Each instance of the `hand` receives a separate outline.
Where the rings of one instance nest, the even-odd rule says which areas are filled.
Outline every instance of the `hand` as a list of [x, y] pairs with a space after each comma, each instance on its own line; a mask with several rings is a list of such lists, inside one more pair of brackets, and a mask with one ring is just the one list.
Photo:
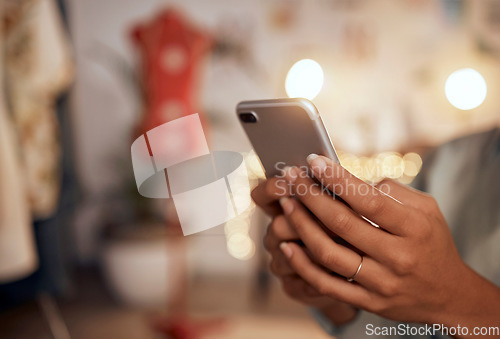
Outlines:
[[251, 191], [251, 196], [255, 203], [267, 214], [272, 217], [283, 214], [282, 209], [278, 202], [281, 197], [290, 197], [290, 187], [286, 181], [283, 177], [275, 177], [261, 182]]
[[[290, 242], [280, 245], [291, 267], [307, 282], [321, 293], [390, 319], [415, 322], [444, 324], [448, 326], [483, 324], [487, 326], [497, 325], [500, 318], [500, 293], [498, 288], [478, 275], [465, 265], [458, 253], [447, 225], [434, 199], [423, 193], [390, 181], [383, 184], [383, 191], [365, 183], [328, 158], [313, 156], [309, 164], [314, 175], [323, 185], [343, 199], [351, 208], [323, 193], [319, 184], [298, 168], [289, 168], [286, 177], [297, 200], [286, 198], [280, 200], [287, 220], [310, 251], [314, 262], [299, 245]], [[361, 260], [360, 254], [347, 247], [337, 244], [322, 231], [321, 227], [309, 211], [327, 227], [363, 253], [363, 264], [353, 283], [325, 272], [322, 266], [345, 277], [352, 277], [359, 267]]]
[[273, 220], [267, 231], [264, 241], [265, 248], [268, 250], [272, 257], [270, 265], [271, 270], [281, 281], [284, 291], [292, 298], [298, 301], [318, 309], [324, 313], [335, 325], [339, 326], [347, 323], [353, 320], [357, 313], [357, 308], [333, 298], [321, 294], [313, 287], [299, 276], [291, 266], [279, 247], [284, 241], [289, 242], [298, 240], [299, 238], [294, 229], [288, 223], [283, 215], [278, 215]]
[[268, 213], [274, 217], [272, 222], [269, 226], [264, 241], [264, 245], [271, 255], [270, 269], [280, 280], [285, 293], [293, 299], [318, 309], [336, 325], [340, 326], [353, 320], [357, 313], [357, 309], [350, 305], [339, 301], [330, 297], [322, 295], [308, 283], [298, 276], [285, 257], [279, 246], [283, 242], [296, 241], [300, 239], [295, 231], [289, 224], [282, 214], [282, 210], [278, 203], [278, 199], [288, 195], [289, 188], [283, 178], [274, 178], [263, 182], [253, 190], [252, 196], [256, 203]]

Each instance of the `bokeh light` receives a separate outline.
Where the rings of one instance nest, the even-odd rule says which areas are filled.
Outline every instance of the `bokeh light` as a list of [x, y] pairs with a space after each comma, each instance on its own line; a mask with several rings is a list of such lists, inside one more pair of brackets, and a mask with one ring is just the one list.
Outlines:
[[481, 74], [475, 70], [470, 68], [464, 68], [466, 69], [461, 69], [454, 72], [449, 76], [445, 84], [445, 95], [449, 102], [455, 107], [462, 110], [469, 110], [477, 107], [482, 104], [486, 97], [487, 91], [487, 86], [486, 82]]
[[235, 258], [242, 260], [248, 260], [254, 255], [255, 251], [255, 245], [253, 241], [247, 234], [239, 233], [234, 233], [228, 238], [227, 243], [227, 248], [229, 253]]
[[409, 153], [408, 153], [403, 156], [404, 164], [404, 175], [411, 177], [415, 177], [419, 172], [422, 166], [422, 158], [417, 153], [411, 152]]
[[324, 74], [320, 64], [311, 59], [302, 59], [294, 64], [290, 69], [286, 77], [285, 88], [288, 96], [292, 98], [301, 97], [311, 100], [317, 96], [323, 86]]
[[348, 153], [338, 152], [339, 159], [343, 167], [357, 177], [371, 184], [375, 184], [386, 178], [394, 179], [402, 183], [407, 184], [411, 183], [421, 170], [422, 164], [422, 159], [419, 154], [412, 152], [407, 153], [403, 155], [397, 152], [383, 152], [375, 154], [369, 157], [365, 156], [358, 156]]

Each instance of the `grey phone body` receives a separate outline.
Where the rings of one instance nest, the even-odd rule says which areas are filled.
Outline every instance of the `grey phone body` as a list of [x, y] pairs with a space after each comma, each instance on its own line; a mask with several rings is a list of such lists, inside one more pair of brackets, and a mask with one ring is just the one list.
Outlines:
[[312, 153], [326, 156], [339, 163], [339, 161], [333, 145], [317, 109], [310, 100], [299, 98], [281, 99], [250, 101], [240, 102], [237, 106], [237, 115], [255, 151], [259, 157], [267, 178], [279, 175], [284, 166], [307, 166], [306, 157]]

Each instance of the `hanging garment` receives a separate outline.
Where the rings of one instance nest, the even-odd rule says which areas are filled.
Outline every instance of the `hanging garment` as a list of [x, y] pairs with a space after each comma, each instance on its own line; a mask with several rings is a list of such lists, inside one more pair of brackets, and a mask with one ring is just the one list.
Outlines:
[[[6, 109], [3, 82], [0, 80], [0, 284], [16, 280], [30, 274], [37, 268], [38, 264], [34, 241], [32, 222], [24, 185], [23, 178], [14, 126]], [[4, 67], [3, 56], [3, 39], [0, 38], [0, 77], [3, 81]], [[0, 24], [0, 37], [2, 36], [2, 28]]]
[[60, 191], [60, 156], [59, 127], [55, 112], [55, 101], [59, 94], [68, 87], [73, 78], [73, 66], [67, 37], [56, 5], [53, 0], [24, 1], [23, 6], [19, 6], [16, 20], [11, 21], [5, 33], [5, 71], [9, 106], [12, 114], [20, 145], [22, 164], [29, 203], [34, 219], [43, 219], [52, 215], [57, 207]]

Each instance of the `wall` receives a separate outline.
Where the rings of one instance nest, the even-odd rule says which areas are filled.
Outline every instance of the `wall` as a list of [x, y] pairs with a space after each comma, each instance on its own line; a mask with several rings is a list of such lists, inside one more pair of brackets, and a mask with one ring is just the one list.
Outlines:
[[[192, 21], [216, 35], [227, 34], [226, 38], [241, 42], [247, 52], [240, 58], [214, 57], [207, 60], [202, 78], [201, 99], [203, 110], [212, 120], [211, 149], [248, 151], [250, 147], [241, 132], [234, 115], [234, 106], [242, 99], [284, 97], [284, 81], [287, 71], [294, 62], [302, 58], [314, 58], [324, 67], [325, 83], [322, 91], [315, 100], [338, 149], [361, 154], [387, 150], [399, 150], [425, 144], [436, 144], [461, 134], [490, 127], [498, 122], [500, 101], [496, 95], [500, 88], [500, 68], [495, 52], [484, 53], [478, 46], [478, 32], [491, 32], [482, 22], [488, 9], [484, 3], [455, 1], [334, 1], [326, 0], [252, 1], [218, 0], [214, 1], [106, 0], [70, 0], [69, 4], [78, 74], [73, 99], [79, 173], [85, 190], [85, 200], [79, 211], [75, 226], [80, 257], [83, 262], [95, 259], [103, 202], [108, 200], [126, 170], [130, 144], [129, 131], [141, 110], [131, 90], [108, 56], [110, 48], [128, 65], [134, 65], [134, 54], [126, 36], [131, 24], [151, 17], [158, 8], [173, 5], [185, 12]], [[444, 97], [444, 82], [450, 73], [461, 67], [472, 67], [482, 73], [488, 84], [489, 94], [483, 104], [472, 112], [464, 113], [452, 107]], [[196, 237], [197, 253], [202, 256], [208, 252], [214, 258], [205, 269], [244, 274], [248, 267], [227, 255], [221, 227]]]

